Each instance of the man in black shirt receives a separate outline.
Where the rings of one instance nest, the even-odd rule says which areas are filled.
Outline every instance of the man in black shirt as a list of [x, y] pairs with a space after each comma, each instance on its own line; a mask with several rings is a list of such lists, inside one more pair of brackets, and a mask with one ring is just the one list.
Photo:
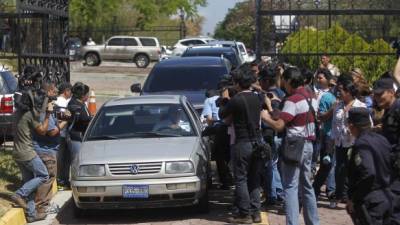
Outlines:
[[234, 76], [235, 85], [239, 93], [229, 100], [225, 106], [220, 108], [222, 117], [227, 121], [231, 121], [234, 126], [236, 139], [232, 151], [232, 155], [235, 185], [235, 205], [238, 209], [239, 213], [229, 220], [232, 223], [256, 223], [261, 222], [260, 211], [260, 182], [261, 160], [254, 157], [252, 144], [256, 138], [262, 137], [259, 133], [260, 125], [261, 100], [259, 96], [250, 90], [251, 84], [255, 82], [255, 77], [251, 70], [245, 67], [241, 67]]

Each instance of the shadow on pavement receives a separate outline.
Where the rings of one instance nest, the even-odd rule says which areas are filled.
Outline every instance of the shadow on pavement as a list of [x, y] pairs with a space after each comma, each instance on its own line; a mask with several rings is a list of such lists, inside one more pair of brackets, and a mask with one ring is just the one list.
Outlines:
[[205, 214], [198, 213], [193, 207], [177, 208], [144, 209], [120, 210], [100, 210], [90, 211], [88, 215], [83, 218], [75, 218], [73, 212], [73, 200], [71, 199], [66, 203], [58, 214], [56, 218], [59, 224], [119, 224], [142, 223], [167, 222], [178, 221], [191, 220], [191, 223], [196, 224], [201, 220], [203, 221], [218, 222], [222, 224], [226, 223], [230, 206], [233, 200], [233, 191], [212, 190], [210, 193], [210, 212]]

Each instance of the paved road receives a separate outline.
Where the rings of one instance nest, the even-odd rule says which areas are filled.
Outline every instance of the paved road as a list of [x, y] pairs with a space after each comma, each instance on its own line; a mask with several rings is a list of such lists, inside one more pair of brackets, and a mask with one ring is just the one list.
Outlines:
[[176, 224], [202, 224], [206, 225], [217, 224], [226, 224], [226, 219], [228, 215], [229, 203], [232, 202], [232, 192], [228, 191], [215, 190], [210, 193], [211, 202], [210, 205], [210, 213], [204, 214], [197, 213], [193, 208], [180, 208], [158, 209], [134, 210], [118, 210], [96, 211], [91, 212], [91, 214], [85, 218], [81, 219], [76, 218], [73, 216], [72, 201], [67, 202], [52, 224], [130, 224], [155, 224], [159, 225]]

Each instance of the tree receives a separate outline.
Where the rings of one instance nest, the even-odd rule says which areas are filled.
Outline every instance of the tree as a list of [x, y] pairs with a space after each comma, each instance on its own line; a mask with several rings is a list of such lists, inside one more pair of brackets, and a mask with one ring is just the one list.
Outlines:
[[[216, 28], [214, 32], [214, 38], [220, 39], [231, 40], [235, 40], [243, 42], [245, 45], [254, 49], [255, 47], [255, 8], [251, 1], [237, 3], [232, 9], [230, 9], [222, 22], [218, 23]], [[262, 20], [263, 27], [262, 28], [262, 32], [266, 34], [271, 30], [271, 21], [269, 17], [263, 17]], [[264, 37], [262, 45], [267, 48], [270, 44], [270, 40], [265, 38]]]
[[[371, 55], [348, 55], [344, 56], [338, 55], [331, 56], [333, 63], [343, 72], [349, 71], [352, 68], [362, 68], [366, 78], [371, 82], [377, 79], [384, 72], [390, 70], [394, 67], [396, 60], [394, 56], [394, 51], [387, 42], [382, 39], [378, 39], [374, 40], [370, 43], [365, 40], [359, 35], [355, 33], [351, 34], [344, 29], [338, 24], [334, 24], [330, 29], [324, 30], [318, 30], [310, 28], [303, 28], [298, 31], [291, 34], [285, 42], [281, 52], [285, 54], [292, 53], [318, 53], [320, 54], [328, 52], [333, 53], [356, 53], [358, 52], [371, 53]], [[316, 69], [319, 64], [319, 57], [301, 56], [290, 56], [288, 58], [289, 62], [298, 66]], [[388, 55], [372, 55], [375, 53], [385, 53]]]

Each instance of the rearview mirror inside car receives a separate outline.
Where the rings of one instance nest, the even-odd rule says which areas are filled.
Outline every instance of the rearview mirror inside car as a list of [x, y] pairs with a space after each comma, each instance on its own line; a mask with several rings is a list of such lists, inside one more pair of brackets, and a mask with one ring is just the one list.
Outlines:
[[141, 84], [139, 83], [134, 83], [136, 84], [132, 84], [130, 88], [131, 90], [131, 92], [136, 93], [140, 93], [142, 91], [141, 86]]

